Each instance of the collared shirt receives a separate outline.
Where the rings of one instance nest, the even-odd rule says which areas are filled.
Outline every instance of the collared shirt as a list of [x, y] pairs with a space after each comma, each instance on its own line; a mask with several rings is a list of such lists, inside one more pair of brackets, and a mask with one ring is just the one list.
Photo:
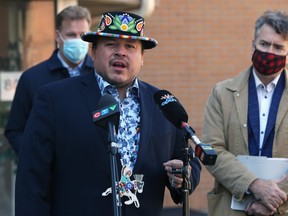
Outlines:
[[57, 56], [61, 62], [63, 66], [63, 67], [67, 68], [68, 72], [71, 78], [72, 77], [79, 76], [80, 74], [81, 68], [84, 62], [85, 61], [81, 61], [80, 64], [79, 64], [75, 67], [73, 68], [69, 67], [69, 65], [65, 62], [61, 56], [59, 51], [58, 50]]
[[140, 100], [138, 80], [136, 78], [132, 86], [127, 89], [126, 93], [126, 97], [121, 102], [120, 99], [119, 94], [115, 86], [111, 85], [95, 72], [96, 79], [97, 81], [102, 95], [106, 94], [110, 94], [116, 99], [120, 106], [120, 118], [117, 137], [118, 147], [118, 151], [121, 156], [122, 167], [124, 165], [130, 166], [132, 171], [136, 162], [139, 147], [140, 133]]
[[261, 150], [262, 148], [265, 135], [265, 132], [267, 124], [269, 113], [270, 108], [273, 95], [275, 89], [277, 84], [280, 77], [280, 74], [271, 82], [266, 86], [263, 84], [256, 74], [254, 70], [253, 69], [253, 73], [255, 81], [257, 92], [258, 101], [259, 107], [259, 112], [260, 128], [259, 151], [259, 155], [261, 155]]

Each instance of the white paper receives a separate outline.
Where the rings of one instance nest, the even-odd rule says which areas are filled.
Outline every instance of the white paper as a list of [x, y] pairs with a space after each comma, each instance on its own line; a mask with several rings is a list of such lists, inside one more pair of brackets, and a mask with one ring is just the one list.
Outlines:
[[[282, 177], [286, 174], [288, 174], [288, 158], [269, 158], [261, 156], [260, 156], [238, 155], [237, 158], [242, 164], [256, 176], [259, 178], [264, 179], [272, 180], [274, 179], [278, 179]], [[242, 201], [238, 201], [232, 196], [231, 204], [231, 208], [235, 210], [245, 210], [246, 204], [251, 200]]]

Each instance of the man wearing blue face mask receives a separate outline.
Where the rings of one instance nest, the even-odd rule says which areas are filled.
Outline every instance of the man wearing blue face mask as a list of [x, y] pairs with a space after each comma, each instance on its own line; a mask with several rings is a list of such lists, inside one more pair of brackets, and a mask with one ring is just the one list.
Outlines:
[[56, 17], [56, 27], [55, 36], [58, 47], [53, 53], [50, 58], [30, 68], [26, 71], [24, 71], [18, 83], [11, 109], [10, 115], [5, 130], [5, 135], [16, 154], [19, 155], [20, 152], [22, 135], [32, 107], [33, 101], [39, 90], [42, 86], [49, 83], [67, 78], [76, 76], [93, 71], [93, 64], [90, 57], [88, 55], [88, 43], [80, 39], [82, 33], [89, 31], [91, 24], [91, 16], [89, 10], [85, 7], [77, 6], [70, 6], [62, 10]]
[[88, 51], [88, 43], [81, 40], [82, 39], [76, 38], [68, 39], [64, 39], [60, 32], [59, 31], [59, 36], [60, 38], [63, 42], [63, 49], [62, 51], [65, 58], [72, 63], [76, 64], [76, 65], [83, 60], [86, 55]]

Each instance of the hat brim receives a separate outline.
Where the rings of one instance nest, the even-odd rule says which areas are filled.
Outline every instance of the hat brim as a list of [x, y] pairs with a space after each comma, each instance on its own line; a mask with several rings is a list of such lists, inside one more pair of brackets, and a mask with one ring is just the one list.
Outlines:
[[141, 40], [143, 45], [143, 48], [146, 49], [151, 49], [157, 46], [158, 42], [155, 39], [147, 37], [133, 36], [127, 35], [115, 34], [100, 32], [85, 32], [81, 37], [84, 41], [92, 43], [99, 37], [108, 37], [119, 38], [137, 40]]

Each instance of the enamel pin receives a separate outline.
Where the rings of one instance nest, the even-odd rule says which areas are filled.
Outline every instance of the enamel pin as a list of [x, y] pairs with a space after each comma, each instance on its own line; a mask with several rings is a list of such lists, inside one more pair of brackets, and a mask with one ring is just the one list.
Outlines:
[[[139, 208], [140, 204], [137, 197], [137, 193], [142, 193], [143, 191], [144, 184], [143, 179], [143, 175], [139, 174], [133, 174], [134, 180], [131, 180], [132, 172], [132, 171], [129, 166], [124, 165], [122, 168], [121, 173], [121, 177], [118, 188], [119, 193], [121, 198], [123, 197], [127, 197], [129, 199], [124, 202], [126, 205], [130, 205], [134, 202], [135, 207]], [[113, 192], [112, 191], [111, 187], [106, 190], [106, 191], [102, 193], [102, 196], [106, 196]], [[118, 205], [120, 205], [119, 200], [117, 200]]]

